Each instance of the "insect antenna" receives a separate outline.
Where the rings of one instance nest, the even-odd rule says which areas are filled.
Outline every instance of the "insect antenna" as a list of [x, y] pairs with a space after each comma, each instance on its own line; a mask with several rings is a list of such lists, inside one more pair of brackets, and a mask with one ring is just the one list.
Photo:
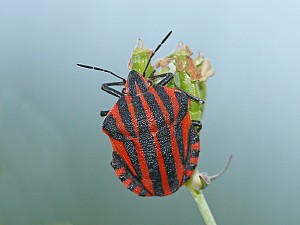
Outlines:
[[84, 68], [91, 69], [92, 69], [105, 72], [110, 74], [120, 79], [124, 82], [125, 85], [126, 81], [125, 79], [110, 71], [102, 68], [96, 67], [91, 66], [82, 64], [78, 64], [76, 65]]
[[161, 42], [156, 48], [151, 55], [147, 63], [143, 73], [143, 76], [145, 76], [146, 71], [149, 65], [152, 58], [155, 54], [160, 48], [169, 37], [171, 35], [172, 31], [170, 31], [164, 38]]

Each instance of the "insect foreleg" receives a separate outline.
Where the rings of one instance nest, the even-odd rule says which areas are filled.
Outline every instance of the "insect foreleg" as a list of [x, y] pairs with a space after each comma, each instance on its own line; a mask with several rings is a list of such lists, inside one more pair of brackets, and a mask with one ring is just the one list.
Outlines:
[[103, 83], [101, 87], [102, 90], [110, 94], [119, 98], [122, 96], [124, 96], [124, 94], [119, 91], [114, 89], [115, 88], [111, 88], [111, 86], [121, 86], [126, 84], [123, 82], [112, 82], [110, 83]]
[[198, 134], [202, 128], [202, 122], [199, 120], [192, 120], [192, 124], [195, 128], [197, 132]]
[[173, 79], [173, 73], [163, 73], [165, 74], [154, 75], [148, 78], [156, 79], [157, 78], [164, 77], [163, 79], [159, 81], [156, 85], [160, 85], [163, 86], [167, 84], [167, 83]]
[[205, 102], [201, 99], [190, 94], [185, 91], [181, 90], [183, 93], [184, 93], [191, 99], [198, 102], [200, 104], [204, 104]]
[[100, 116], [103, 117], [104, 117], [108, 114], [109, 110], [104, 110], [106, 111], [100, 111]]

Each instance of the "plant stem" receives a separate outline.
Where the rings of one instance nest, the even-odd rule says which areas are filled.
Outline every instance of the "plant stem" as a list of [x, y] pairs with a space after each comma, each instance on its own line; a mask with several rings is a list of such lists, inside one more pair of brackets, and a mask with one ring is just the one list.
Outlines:
[[[199, 171], [194, 171], [194, 173], [190, 180], [185, 184], [188, 189], [192, 195], [197, 205], [199, 210], [206, 225], [217, 225], [208, 205], [206, 200], [201, 190], [197, 190], [192, 186], [193, 179], [196, 183], [199, 178], [199, 182], [200, 180], [200, 179], [198, 175]], [[206, 99], [206, 91], [207, 91], [206, 87], [206, 83], [205, 81], [203, 82], [199, 82], [200, 94], [199, 98], [205, 101]], [[200, 115], [200, 119], [202, 119], [204, 109], [204, 105], [200, 105], [200, 111], [199, 109]]]
[[216, 225], [215, 219], [214, 218], [211, 212], [204, 196], [202, 192], [200, 191], [195, 190], [192, 185], [192, 182], [190, 181], [189, 180], [186, 184], [186, 186], [194, 198], [195, 201], [201, 214], [204, 221], [206, 225]]

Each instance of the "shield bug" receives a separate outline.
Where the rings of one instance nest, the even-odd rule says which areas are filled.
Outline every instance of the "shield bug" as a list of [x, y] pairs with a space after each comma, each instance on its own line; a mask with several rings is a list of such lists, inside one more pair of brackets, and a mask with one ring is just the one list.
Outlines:
[[[165, 86], [173, 78], [173, 74], [169, 73], [157, 75], [151, 74], [148, 81], [145, 79], [144, 74], [148, 67], [153, 56], [170, 35], [171, 30], [153, 52], [144, 70], [143, 74], [140, 74], [134, 70], [130, 71], [127, 80], [108, 70], [96, 67], [80, 64], [76, 65], [86, 68], [106, 72], [120, 79], [121, 81], [102, 84], [101, 89], [119, 98], [110, 110], [100, 112], [100, 115], [105, 117], [102, 128], [104, 133], [108, 135], [112, 145], [113, 151], [111, 164], [118, 178], [122, 181], [126, 188], [140, 196], [165, 196], [174, 193], [189, 179], [197, 165], [200, 148], [199, 137], [197, 133], [201, 128], [201, 121], [192, 121], [189, 114], [189, 109], [190, 99], [197, 100], [200, 104], [205, 102], [181, 90], [172, 89]], [[125, 86], [122, 92], [113, 88], [115, 86]], [[153, 84], [152, 80], [160, 78], [159, 82]]]

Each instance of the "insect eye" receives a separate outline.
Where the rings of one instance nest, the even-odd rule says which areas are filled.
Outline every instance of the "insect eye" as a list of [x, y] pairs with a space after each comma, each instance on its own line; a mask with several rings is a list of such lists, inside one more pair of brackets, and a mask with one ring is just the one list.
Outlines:
[[151, 86], [153, 84], [152, 81], [148, 80], [148, 86]]
[[122, 91], [123, 94], [127, 94], [126, 89], [127, 88], [123, 88]]

